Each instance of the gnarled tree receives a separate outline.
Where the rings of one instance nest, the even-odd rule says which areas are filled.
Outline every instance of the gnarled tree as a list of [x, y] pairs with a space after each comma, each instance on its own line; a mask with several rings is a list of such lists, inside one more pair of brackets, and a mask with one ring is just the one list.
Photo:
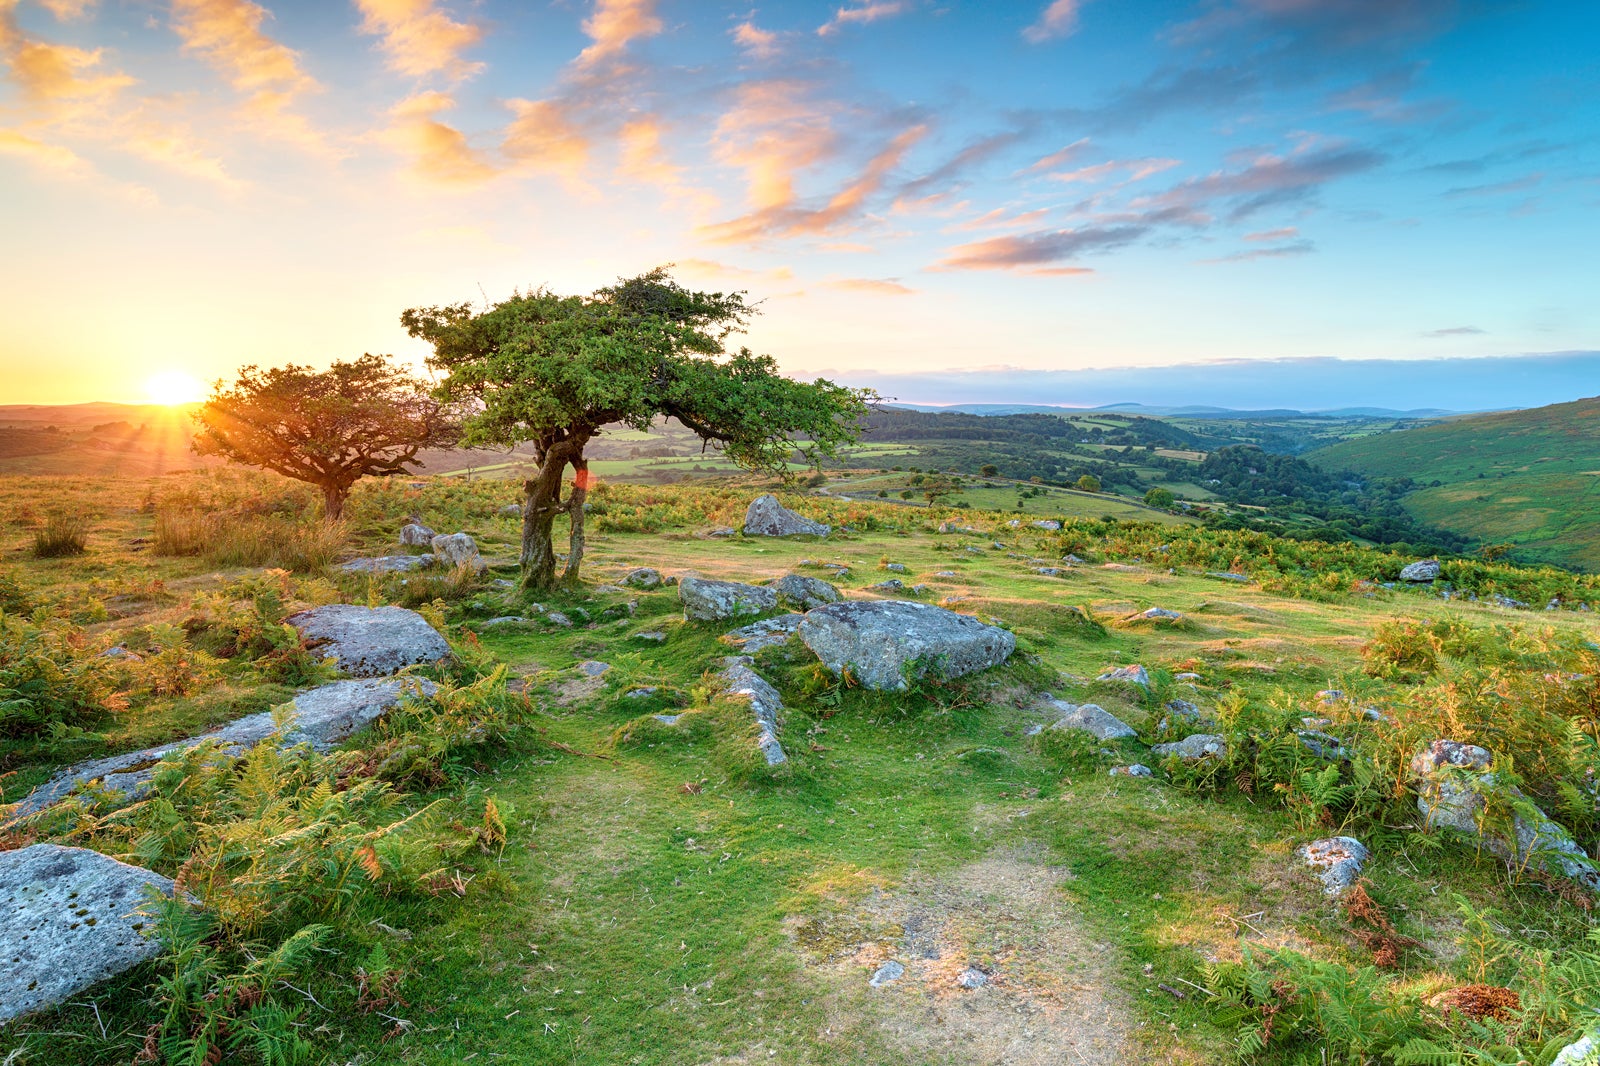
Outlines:
[[326, 519], [337, 520], [354, 483], [364, 476], [410, 473], [422, 448], [454, 446], [461, 428], [448, 407], [432, 395], [427, 384], [381, 356], [367, 354], [356, 360], [334, 363], [325, 372], [294, 364], [263, 370], [253, 366], [243, 368], [231, 387], [218, 382], [211, 397], [193, 414], [198, 430], [193, 446], [199, 454], [215, 454], [240, 464], [264, 468], [316, 486], [323, 492]]
[[[564, 578], [577, 578], [584, 548], [584, 502], [591, 484], [584, 448], [611, 423], [646, 431], [658, 415], [675, 418], [745, 468], [785, 475], [796, 452], [812, 466], [853, 440], [871, 394], [820, 380], [804, 384], [781, 375], [772, 357], [724, 349], [728, 336], [743, 329], [753, 311], [741, 293], [699, 293], [678, 286], [663, 267], [586, 296], [562, 296], [543, 290], [518, 295], [478, 312], [468, 304], [409, 309], [400, 316], [403, 327], [435, 348], [430, 364], [445, 374], [440, 394], [472, 407], [464, 422], [466, 444], [510, 446], [533, 443], [538, 472], [525, 482], [521, 555], [523, 586], [541, 589], [555, 583], [554, 522], [562, 512], [571, 517], [570, 547]], [[575, 471], [570, 492], [562, 499], [566, 468]]]

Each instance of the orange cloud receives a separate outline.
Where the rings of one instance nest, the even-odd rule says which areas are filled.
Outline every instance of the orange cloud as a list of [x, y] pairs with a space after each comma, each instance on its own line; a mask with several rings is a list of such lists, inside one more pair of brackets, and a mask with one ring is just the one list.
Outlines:
[[233, 86], [243, 92], [271, 88], [293, 92], [314, 87], [314, 83], [300, 68], [296, 53], [262, 32], [260, 26], [269, 13], [251, 0], [173, 0], [173, 26], [187, 49], [199, 53], [214, 67], [229, 77]]
[[485, 30], [480, 24], [457, 21], [433, 0], [355, 0], [364, 17], [362, 32], [383, 37], [381, 46], [388, 56], [390, 68], [415, 78], [439, 73], [458, 81], [483, 70], [483, 63], [471, 63], [462, 59], [462, 53], [482, 40]]
[[710, 260], [692, 258], [679, 260], [673, 264], [674, 269], [688, 276], [714, 278], [759, 279], [777, 281], [788, 281], [794, 278], [793, 271], [788, 267], [780, 267], [764, 270], [745, 268]]
[[49, 11], [59, 21], [67, 21], [78, 18], [85, 14], [88, 8], [94, 6], [95, 0], [39, 0], [40, 4]]
[[749, 55], [755, 58], [764, 59], [773, 57], [778, 51], [777, 42], [778, 38], [776, 33], [759, 29], [752, 22], [746, 21], [735, 28], [732, 34], [735, 43]]
[[873, 0], [855, 7], [837, 9], [832, 19], [817, 29], [817, 33], [825, 37], [838, 32], [841, 27], [850, 24], [866, 24], [903, 13], [910, 6], [903, 0]]
[[411, 157], [412, 171], [422, 179], [440, 185], [469, 185], [482, 183], [495, 176], [498, 170], [483, 154], [471, 146], [464, 134], [437, 119], [438, 114], [456, 106], [452, 98], [440, 92], [426, 92], [410, 97], [390, 110], [393, 121], [386, 139]]
[[1040, 14], [1037, 20], [1023, 31], [1022, 36], [1031, 43], [1042, 43], [1070, 35], [1076, 27], [1081, 0], [1053, 0]]
[[1089, 138], [1082, 138], [1044, 157], [1018, 172], [1018, 175], [1049, 171], [1077, 157], [1089, 148], [1090, 142]]
[[560, 104], [547, 100], [535, 101], [515, 99], [507, 101], [515, 116], [505, 132], [502, 144], [503, 152], [529, 170], [556, 173], [576, 179], [584, 168], [589, 158], [589, 143], [583, 133], [570, 119]]
[[593, 14], [583, 22], [583, 31], [595, 42], [581, 52], [576, 62], [581, 67], [591, 66], [620, 55], [632, 40], [657, 35], [663, 30], [663, 23], [655, 13], [656, 0], [596, 0]]
[[25, 37], [10, 24], [8, 13], [0, 19], [0, 53], [4, 54], [11, 78], [19, 87], [25, 97], [34, 102], [72, 102], [88, 104], [102, 103], [137, 81], [121, 73], [94, 74], [93, 70], [101, 64], [102, 52], [98, 49], [90, 51]]
[[766, 238], [828, 234], [840, 228], [847, 228], [860, 218], [870, 197], [880, 191], [887, 177], [900, 162], [911, 147], [928, 133], [927, 126], [919, 125], [905, 130], [894, 138], [889, 145], [870, 160], [859, 175], [836, 193], [819, 209], [806, 209], [793, 206], [792, 186], [785, 186], [788, 196], [741, 218], [701, 229], [705, 239], [720, 243], [752, 243]]
[[829, 159], [836, 151], [836, 137], [826, 116], [805, 103], [808, 85], [786, 80], [745, 83], [738, 88], [736, 105], [719, 119], [714, 136], [717, 161], [742, 169], [746, 176], [749, 203], [758, 210], [785, 206], [795, 201], [794, 180], [797, 172]]
[[30, 162], [54, 171], [79, 175], [87, 174], [92, 170], [87, 161], [66, 147], [41, 141], [15, 130], [0, 128], [0, 152], [24, 158]]
[[913, 294], [917, 292], [893, 279], [845, 278], [821, 282], [824, 287], [847, 291], [896, 296]]

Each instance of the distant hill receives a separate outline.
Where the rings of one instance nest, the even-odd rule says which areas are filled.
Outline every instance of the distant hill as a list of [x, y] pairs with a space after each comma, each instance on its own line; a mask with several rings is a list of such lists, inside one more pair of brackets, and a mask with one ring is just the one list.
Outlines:
[[71, 405], [0, 405], [0, 474], [146, 476], [199, 468], [217, 462], [194, 454], [190, 447], [192, 428], [188, 415], [193, 405], [174, 406], [88, 403]]
[[972, 404], [934, 405], [894, 402], [883, 406], [930, 413], [961, 413], [985, 416], [999, 416], [1029, 413], [1042, 413], [1068, 416], [1099, 412], [1125, 413], [1145, 417], [1167, 417], [1235, 419], [1296, 419], [1303, 418], [1428, 419], [1450, 416], [1457, 412], [1433, 408], [1402, 410], [1373, 407], [1360, 407], [1307, 411], [1295, 409], [1232, 409], [1206, 405], [1166, 406], [1126, 402], [1088, 407], [1074, 407], [1059, 405], [999, 404], [976, 403]]
[[1305, 458], [1327, 470], [1349, 470], [1372, 476], [1412, 478], [1420, 487], [1404, 499], [1405, 508], [1422, 521], [1490, 543], [1510, 542], [1529, 558], [1592, 570], [1600, 569], [1600, 401], [1600, 397], [1532, 409], [1458, 417], [1429, 426], [1352, 439], [1310, 452]]

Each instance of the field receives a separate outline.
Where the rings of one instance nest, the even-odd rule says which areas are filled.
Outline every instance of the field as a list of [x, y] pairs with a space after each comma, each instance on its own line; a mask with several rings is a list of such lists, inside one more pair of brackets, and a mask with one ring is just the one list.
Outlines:
[[1318, 450], [1307, 457], [1327, 469], [1348, 469], [1371, 475], [1412, 478], [1420, 487], [1405, 499], [1405, 507], [1422, 521], [1469, 535], [1485, 543], [1514, 543], [1523, 557], [1588, 570], [1600, 569], [1600, 463], [1600, 400], [1588, 399], [1536, 409], [1457, 418], [1436, 425], [1377, 438], [1362, 438]]
[[[1018, 486], [969, 488], [967, 510], [879, 502], [871, 474], [828, 485], [870, 497], [786, 496], [802, 512], [849, 528], [824, 541], [708, 536], [768, 485], [729, 479], [666, 487], [607, 485], [595, 494], [585, 584], [541, 599], [578, 623], [485, 626], [495, 616], [541, 617], [513, 579], [517, 523], [497, 511], [516, 497], [505, 482], [444, 477], [362, 483], [333, 553], [386, 554], [405, 515], [474, 535], [492, 565], [486, 574], [378, 581], [331, 571], [305, 494], [269, 477], [200, 472], [157, 478], [3, 479], [3, 621], [89, 690], [112, 644], [146, 655], [112, 700], [73, 708], [52, 731], [9, 723], [0, 747], [5, 799], [17, 799], [63, 763], [174, 738], [289, 697], [286, 649], [245, 653], [241, 634], [311, 602], [396, 603], [420, 608], [449, 636], [460, 662], [435, 674], [496, 732], [452, 737], [390, 781], [401, 812], [440, 812], [414, 833], [426, 878], [397, 858], [332, 894], [314, 872], [294, 890], [319, 903], [210, 940], [232, 1000], [184, 999], [185, 964], [168, 957], [0, 1032], [0, 1058], [10, 1066], [123, 1063], [221, 1013], [224, 1035], [268, 1030], [263, 995], [316, 1063], [1059, 1063], [1388, 1062], [1428, 1041], [1452, 1062], [1540, 1061], [1580, 1033], [1600, 997], [1593, 914], [1584, 892], [1425, 825], [1404, 785], [1404, 762], [1443, 729], [1514, 761], [1524, 788], [1594, 850], [1600, 821], [1577, 787], [1600, 764], [1595, 613], [1502, 611], [1490, 596], [1600, 604], [1593, 579], [1474, 561], [1447, 562], [1451, 585], [1480, 603], [1383, 586], [1408, 559], [1351, 545], [1300, 544], [1203, 529], [1129, 503], [1125, 522], [1085, 518], [1056, 533], [1007, 526]], [[834, 580], [849, 598], [873, 598], [892, 561], [934, 601], [1010, 628], [1020, 649], [1006, 667], [888, 695], [839, 683], [795, 642], [760, 652], [756, 665], [783, 693], [788, 764], [772, 770], [754, 760], [747, 712], [717, 692], [722, 626], [683, 621], [674, 588], [641, 591], [610, 583], [635, 566], [758, 583], [793, 571]], [[178, 870], [208, 826], [177, 798], [170, 814], [122, 830], [89, 799], [80, 814], [28, 830]], [[1391, 932], [1323, 894], [1296, 849], [1342, 831], [1373, 849], [1363, 888]], [[1197, 768], [1150, 754], [1147, 744], [1181, 736], [1165, 703], [1178, 698], [1215, 716], [1233, 754]], [[1100, 705], [1138, 729], [1138, 738], [1100, 743], [1077, 731], [1047, 731], [1046, 695]], [[158, 546], [182, 512], [214, 512], [260, 538], [168, 556]], [[268, 987], [234, 979], [311, 920], [331, 930]], [[52, 560], [33, 557], [34, 534], [62, 510], [88, 516], [87, 551]], [[350, 741], [340, 789], [368, 775], [407, 735], [380, 729]], [[1512, 990], [1520, 1006], [1500, 1017], [1455, 1009], [1462, 987]], [[1339, 737], [1353, 757], [1325, 762], [1297, 739], [1304, 717]], [[1061, 493], [1026, 498], [1024, 513], [1072, 517], [1077, 496]], [[206, 890], [223, 910], [256, 884], [243, 875]], [[1133, 662], [1149, 670], [1150, 688], [1096, 678]], [[878, 989], [867, 980], [888, 959], [904, 961], [906, 976]], [[1152, 779], [1107, 775], [1136, 760], [1156, 768]], [[165, 689], [150, 680], [177, 659], [182, 680]], [[19, 660], [0, 656], [0, 683], [15, 683]], [[972, 534], [937, 534], [941, 520], [976, 526]], [[252, 1043], [224, 1061], [267, 1061]], [[1177, 620], [1138, 618], [1151, 606], [1180, 612]], [[597, 659], [611, 668], [596, 678], [576, 668]]]

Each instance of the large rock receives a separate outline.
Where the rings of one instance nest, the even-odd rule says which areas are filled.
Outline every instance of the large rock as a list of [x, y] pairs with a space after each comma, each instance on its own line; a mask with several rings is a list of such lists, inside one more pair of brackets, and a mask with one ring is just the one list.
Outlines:
[[725, 634], [721, 640], [734, 645], [747, 655], [752, 655], [761, 650], [786, 643], [796, 631], [805, 616], [799, 613], [789, 613], [749, 624]]
[[1593, 1035], [1585, 1035], [1575, 1042], [1564, 1047], [1551, 1062], [1549, 1066], [1593, 1066], [1600, 1061], [1600, 1038]]
[[[236, 757], [274, 734], [278, 728], [270, 711], [240, 718], [216, 731], [133, 752], [86, 761], [64, 769], [25, 797], [10, 812], [11, 817], [22, 817], [60, 801], [79, 788], [92, 784], [121, 793], [130, 801], [143, 797], [163, 758], [183, 753], [207, 741], [216, 742], [220, 758]], [[432, 695], [436, 688], [433, 682], [420, 678], [387, 678], [333, 682], [297, 695], [290, 705], [295, 714], [294, 726], [283, 736], [284, 748], [306, 743], [319, 750], [327, 750], [378, 719], [408, 694]]]
[[1088, 731], [1100, 740], [1108, 740], [1132, 738], [1137, 736], [1136, 731], [1102, 708], [1095, 704], [1075, 705], [1058, 699], [1049, 701], [1049, 705], [1061, 715], [1049, 728], [1053, 730], [1076, 729]]
[[848, 669], [859, 683], [870, 689], [903, 691], [907, 686], [906, 674], [955, 677], [1004, 663], [1015, 649], [1015, 637], [1005, 630], [930, 604], [904, 601], [881, 600], [832, 604], [809, 611], [798, 630], [803, 641], [836, 676]]
[[1326, 895], [1340, 895], [1355, 884], [1370, 853], [1355, 837], [1339, 836], [1312, 842], [1301, 848], [1300, 853], [1307, 866], [1311, 867], [1323, 884]]
[[409, 665], [436, 662], [446, 657], [451, 650], [443, 638], [419, 613], [393, 606], [375, 608], [346, 604], [333, 604], [306, 610], [286, 619], [306, 640], [323, 642], [319, 650], [335, 659], [340, 669], [357, 677], [378, 677], [390, 675]]
[[1128, 666], [1120, 667], [1101, 673], [1096, 679], [1100, 681], [1116, 681], [1138, 685], [1148, 690], [1150, 683], [1148, 673], [1142, 665], [1135, 664]]
[[657, 569], [649, 567], [640, 567], [632, 570], [622, 577], [621, 583], [626, 586], [647, 590], [659, 587], [663, 582], [662, 576]]
[[1493, 854], [1570, 880], [1600, 895], [1600, 867], [1564, 828], [1531, 803], [1517, 787], [1499, 781], [1493, 769], [1493, 754], [1481, 747], [1441, 738], [1413, 758], [1411, 766], [1418, 807], [1431, 826], [1440, 826], [1476, 838]]
[[470, 567], [476, 570], [482, 570], [487, 566], [482, 559], [477, 545], [473, 538], [464, 532], [454, 534], [435, 536], [431, 542], [434, 556], [439, 564], [448, 568]]
[[745, 535], [775, 536], [812, 535], [826, 537], [831, 531], [831, 526], [808, 519], [782, 506], [774, 495], [764, 494], [752, 501], [747, 510], [744, 526]]
[[401, 527], [399, 535], [399, 542], [402, 546], [415, 547], [431, 547], [432, 541], [436, 534], [433, 530], [416, 521], [412, 521]]
[[87, 849], [36, 843], [24, 848], [0, 853], [0, 1023], [64, 1001], [103, 980], [118, 975], [160, 953], [160, 942], [143, 934], [150, 920], [136, 912], [146, 901], [149, 887], [170, 897], [174, 883], [164, 876], [122, 863]]
[[838, 589], [829, 583], [817, 578], [795, 574], [788, 574], [774, 583], [773, 587], [781, 603], [800, 611], [806, 611], [816, 607], [841, 601], [842, 597]]
[[778, 608], [777, 592], [772, 588], [734, 582], [710, 580], [691, 575], [681, 578], [678, 589], [685, 619], [697, 621], [719, 621], [744, 616], [757, 615]]
[[1432, 582], [1440, 577], [1442, 573], [1441, 564], [1436, 560], [1431, 559], [1414, 562], [1406, 566], [1400, 571], [1399, 578], [1402, 581], [1418, 583]]
[[758, 730], [756, 745], [770, 767], [786, 762], [787, 758], [778, 739], [783, 707], [780, 694], [752, 668], [752, 660], [746, 656], [731, 656], [723, 659], [723, 668], [719, 675], [729, 696], [748, 703], [756, 721]]

